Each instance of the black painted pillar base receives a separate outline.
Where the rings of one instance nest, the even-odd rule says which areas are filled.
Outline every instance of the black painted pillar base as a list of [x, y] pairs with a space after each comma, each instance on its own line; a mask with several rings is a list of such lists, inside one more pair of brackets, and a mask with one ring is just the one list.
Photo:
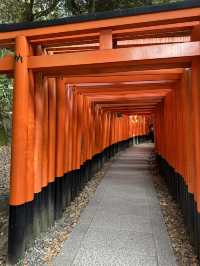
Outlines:
[[55, 213], [54, 211], [55, 215], [55, 220], [60, 219], [62, 216], [62, 200], [61, 185], [61, 177], [56, 177], [55, 182]]
[[25, 243], [26, 237], [25, 233], [26, 223], [26, 204], [22, 204], [24, 205], [14, 206], [10, 206], [9, 226], [8, 245], [8, 261], [11, 265], [16, 264], [19, 259], [23, 257], [25, 250]]
[[190, 238], [190, 240], [199, 259], [200, 259], [200, 213], [198, 213], [197, 208], [197, 204], [194, 199], [194, 195], [188, 191], [188, 188], [184, 178], [171, 167], [165, 159], [164, 159], [159, 155], [157, 155], [157, 160], [159, 168], [160, 175], [164, 178], [168, 187], [169, 191], [173, 197], [173, 198], [180, 206], [182, 210], [183, 215], [185, 224]]

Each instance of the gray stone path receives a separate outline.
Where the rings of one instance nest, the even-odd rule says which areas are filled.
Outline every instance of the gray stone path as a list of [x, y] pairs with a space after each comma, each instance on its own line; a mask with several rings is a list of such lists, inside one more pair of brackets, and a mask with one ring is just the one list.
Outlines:
[[112, 164], [98, 188], [94, 197], [81, 215], [80, 222], [75, 228], [68, 239], [64, 244], [62, 251], [54, 261], [53, 265], [66, 266], [70, 265], [77, 266], [151, 266], [176, 266], [175, 260], [161, 212], [158, 199], [151, 179], [151, 174], [149, 170], [148, 158], [152, 149], [151, 144], [144, 144], [131, 148], [121, 154]]

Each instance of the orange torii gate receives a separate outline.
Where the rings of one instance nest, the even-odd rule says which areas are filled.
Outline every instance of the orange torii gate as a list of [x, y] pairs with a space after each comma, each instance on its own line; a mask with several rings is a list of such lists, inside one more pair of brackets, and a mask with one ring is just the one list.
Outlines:
[[120, 150], [144, 140], [152, 123], [155, 128], [155, 142], [161, 173], [166, 179], [173, 195], [181, 204], [192, 241], [196, 248], [197, 254], [200, 254], [200, 192], [199, 188], [200, 176], [200, 82], [199, 78], [200, 64], [200, 2], [195, 0], [173, 4], [114, 12], [42, 22], [26, 23], [0, 26], [0, 47], [13, 50], [15, 54], [6, 56], [0, 59], [0, 73], [7, 74], [15, 79], [13, 107], [13, 129], [11, 175], [8, 259], [11, 264], [17, 262], [34, 238], [53, 224], [55, 219], [61, 217], [63, 209], [75, 198], [95, 172], [101, 168], [104, 162]]

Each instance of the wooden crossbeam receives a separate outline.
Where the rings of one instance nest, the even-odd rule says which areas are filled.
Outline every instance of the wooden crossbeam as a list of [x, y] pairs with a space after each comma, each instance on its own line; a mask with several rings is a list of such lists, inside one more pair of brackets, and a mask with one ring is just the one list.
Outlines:
[[[141, 92], [139, 91], [132, 91], [134, 92], [128, 91], [116, 91], [108, 92], [106, 91], [100, 92], [99, 91], [97, 95], [105, 97], [108, 96], [113, 96], [117, 95], [122, 96], [127, 96], [127, 97], [135, 95], [152, 96], [157, 95], [161, 96], [165, 96], [171, 91], [169, 90], [159, 90], [158, 92], [155, 90], [150, 92], [150, 93], [146, 90], [147, 91], [143, 90]], [[85, 92], [80, 94], [82, 94], [82, 95], [90, 97], [90, 98], [94, 96], [92, 95], [96, 95], [96, 93]]]
[[5, 74], [11, 72], [15, 71], [14, 70], [14, 57], [10, 55], [9, 55], [7, 56], [6, 56], [2, 58], [0, 58], [0, 74]]
[[[113, 39], [121, 41], [122, 40], [134, 40], [142, 38], [150, 38], [156, 36], [156, 37], [175, 36], [185, 36], [189, 35], [193, 27], [197, 26], [200, 23], [197, 21], [191, 21], [193, 22], [176, 23], [163, 25], [159, 25], [146, 27], [133, 28], [124, 30], [117, 30], [113, 31]], [[99, 38], [99, 32], [95, 33], [85, 34], [80, 34], [68, 36], [56, 37], [56, 36], [49, 38], [34, 39], [29, 42], [35, 45], [40, 43], [46, 47], [53, 46], [59, 46], [63, 44], [69, 45], [78, 44], [89, 44], [93, 43], [98, 42]]]
[[[28, 57], [28, 68], [36, 71], [51, 72], [63, 74], [63, 72], [67, 74], [71, 73], [70, 70], [81, 73], [86, 70], [88, 74], [96, 71], [99, 73], [111, 72], [122, 71], [128, 71], [129, 67], [137, 70], [138, 67], [144, 69], [148, 66], [159, 65], [158, 68], [162, 68], [163, 65], [167, 64], [167, 67], [175, 68], [177, 64], [184, 64], [190, 62], [192, 57], [199, 56], [200, 54], [200, 42], [191, 42], [187, 43], [154, 45], [149, 47], [135, 47], [131, 48], [115, 49], [102, 50], [58, 55], [48, 55], [32, 56]], [[0, 73], [12, 72], [14, 67], [14, 57], [6, 56], [0, 60]]]
[[[158, 65], [167, 64], [172, 67], [178, 63], [183, 64], [190, 62], [192, 57], [199, 56], [200, 54], [200, 42], [190, 42], [188, 43], [180, 43], [170, 44], [154, 45], [147, 47], [138, 47], [118, 49], [113, 49], [92, 51], [76, 53], [68, 54], [70, 53], [59, 55], [51, 55], [31, 56], [28, 61], [28, 67], [35, 71], [61, 71], [65, 69], [65, 71], [72, 69], [79, 70], [84, 66], [84, 70], [89, 68], [91, 74], [95, 67], [97, 67], [99, 72], [103, 72], [103, 68], [105, 73], [107, 68], [122, 67], [127, 70], [128, 66], [133, 67], [140, 66], [138, 67], [143, 68], [147, 65]], [[116, 72], [116, 68], [112, 69]]]
[[156, 106], [152, 107], [139, 107], [123, 108], [116, 108], [112, 107], [106, 108], [107, 107], [103, 108], [103, 107], [101, 108], [105, 111], [114, 112], [121, 112], [119, 113], [128, 112], [130, 114], [134, 113], [137, 114], [140, 112], [152, 112], [156, 110]]
[[93, 97], [92, 100], [93, 102], [98, 103], [102, 105], [107, 104], [105, 103], [112, 104], [122, 106], [133, 105], [142, 106], [140, 105], [147, 104], [149, 107], [149, 105], [161, 102], [164, 97], [158, 97], [154, 99], [149, 99], [147, 97], [145, 98], [139, 100], [135, 99], [134, 99], [127, 101], [126, 99], [122, 100], [123, 99], [113, 100], [114, 101], [107, 99], [108, 100], [98, 98], [94, 99]]
[[[170, 74], [178, 74], [182, 75], [184, 73], [184, 69], [182, 68], [174, 68], [170, 69], [162, 69], [152, 70], [134, 71], [128, 71], [128, 70], [125, 72], [119, 71], [112, 74], [108, 73], [101, 74], [101, 73], [96, 74], [82, 75], [81, 74], [70, 76], [71, 77], [69, 78], [87, 77], [100, 77], [115, 76], [125, 76], [142, 75], [144, 76], [149, 75], [153, 75]], [[66, 77], [67, 80], [69, 77]]]
[[[138, 70], [143, 69], [156, 67], [161, 68], [165, 66], [173, 68], [178, 64], [183, 64], [190, 63], [192, 57], [199, 56], [200, 54], [200, 42], [179, 43], [171, 44], [153, 45], [149, 47], [135, 47], [131, 48], [115, 49], [102, 50], [85, 52], [75, 53], [70, 54], [70, 53], [59, 55], [48, 55], [32, 56], [28, 57], [28, 68], [34, 71], [52, 72], [61, 74], [66, 73], [71, 73], [70, 70], [76, 74], [78, 69], [80, 72], [94, 73], [95, 71], [99, 73], [112, 72], [121, 71], [128, 71], [130, 67]], [[0, 59], [0, 73], [13, 71], [14, 63], [14, 59], [10, 55]]]
[[128, 93], [124, 94], [116, 94], [114, 93], [110, 95], [107, 95], [103, 93], [91, 94], [85, 94], [92, 99], [96, 100], [97, 99], [102, 99], [109, 100], [113, 101], [117, 99], [123, 99], [127, 101], [131, 100], [132, 99], [138, 99], [140, 100], [144, 98], [146, 99], [147, 98], [152, 99], [165, 96], [166, 94], [165, 92], [153, 93], [137, 93], [139, 94], [132, 93], [134, 94], [126, 92]]
[[173, 82], [169, 82], [154, 83], [156, 84], [152, 83], [148, 82], [150, 83], [126, 84], [122, 84], [116, 83], [118, 84], [104, 84], [101, 86], [94, 85], [92, 86], [77, 86], [75, 87], [77, 92], [84, 93], [103, 93], [104, 91], [107, 92], [132, 92], [137, 91], [139, 92], [143, 90], [149, 91], [159, 89], [165, 90], [169, 90], [172, 88]]
[[[104, 48], [104, 50], [107, 46], [110, 50], [113, 46], [112, 31], [102, 31], [100, 35], [100, 41], [95, 43], [91, 43], [85, 44], [84, 42], [79, 44], [68, 44], [63, 45], [61, 44], [58, 46], [53, 46], [45, 49], [47, 50], [45, 51], [52, 52], [55, 54], [62, 53], [66, 53], [84, 51], [95, 50]], [[157, 36], [153, 38], [149, 37], [148, 39], [143, 38], [135, 40], [134, 39], [128, 40], [124, 40], [116, 42], [115, 47], [116, 48], [136, 47], [139, 46], [150, 45], [161, 44], [174, 43], [189, 42], [190, 40], [190, 36], [188, 35], [189, 36], [169, 37], [164, 37], [158, 38]], [[108, 34], [103, 34], [104, 32], [106, 33], [110, 33], [110, 35]]]
[[181, 78], [181, 74], [163, 74], [161, 73], [160, 75], [154, 74], [147, 74], [143, 73], [143, 74], [122, 75], [118, 75], [102, 76], [80, 77], [82, 76], [72, 77], [65, 78], [65, 82], [68, 84], [78, 84], [76, 85], [83, 83], [116, 83], [123, 82], [142, 81], [148, 81], [171, 80], [175, 81]]
[[135, 106], [125, 107], [121, 107], [117, 108], [119, 107], [109, 106], [111, 107], [100, 107], [104, 110], [107, 111], [111, 111], [120, 112], [125, 111], [129, 112], [134, 111], [136, 112], [141, 111], [151, 111], [156, 109], [156, 106], [150, 106], [152, 107], [146, 106], [139, 106], [141, 107]]

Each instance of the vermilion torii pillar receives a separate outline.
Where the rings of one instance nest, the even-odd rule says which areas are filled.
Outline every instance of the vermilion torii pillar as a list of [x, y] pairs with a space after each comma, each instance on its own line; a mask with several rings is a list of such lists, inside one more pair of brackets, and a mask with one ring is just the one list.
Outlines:
[[31, 99], [30, 95], [28, 67], [27, 62], [29, 51], [29, 46], [26, 37], [22, 36], [16, 37], [15, 75], [14, 93], [13, 102], [13, 112], [12, 135], [12, 157], [11, 166], [10, 197], [9, 240], [8, 247], [9, 259], [11, 263], [15, 263], [16, 257], [19, 257], [23, 255], [25, 248], [25, 242], [27, 237], [25, 227], [26, 229], [26, 215], [25, 215], [27, 206], [26, 203], [32, 201], [34, 188], [33, 183], [33, 176], [27, 180], [27, 153], [28, 129], [29, 100]]
[[[199, 244], [200, 238], [200, 73], [200, 56], [193, 58], [192, 63], [192, 84], [191, 88], [192, 100], [192, 127], [195, 146], [194, 144], [194, 166], [195, 180], [194, 185], [195, 183], [194, 198], [196, 203], [195, 218], [195, 246], [198, 254], [200, 257], [200, 248]], [[200, 26], [196, 26], [193, 30], [192, 35], [192, 40], [195, 41], [200, 40]]]

